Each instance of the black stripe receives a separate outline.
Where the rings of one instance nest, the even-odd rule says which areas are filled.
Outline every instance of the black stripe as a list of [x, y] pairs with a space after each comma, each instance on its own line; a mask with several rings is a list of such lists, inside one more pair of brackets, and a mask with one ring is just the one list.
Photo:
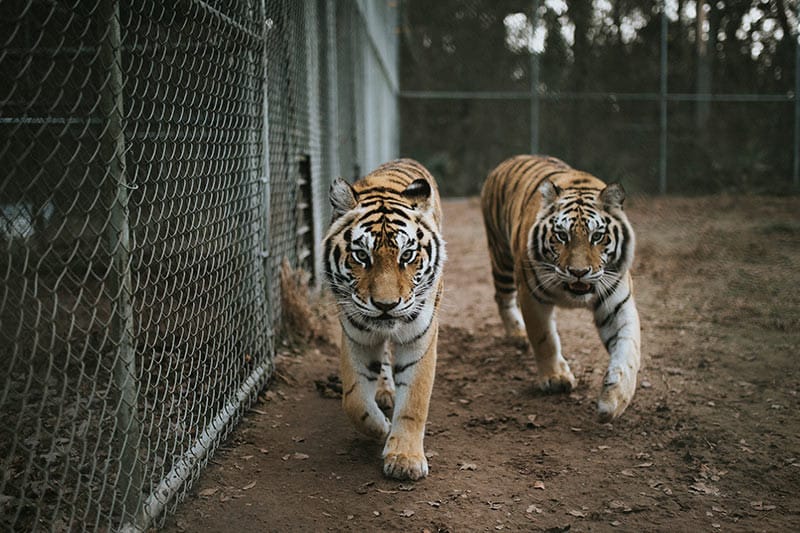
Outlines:
[[395, 365], [393, 371], [394, 369], [394, 375], [400, 374], [410, 367], [415, 365], [421, 361], [424, 356], [423, 354], [423, 356], [415, 360], [405, 364], [406, 365]]
[[544, 259], [540, 247], [541, 233], [542, 229], [541, 225], [538, 224], [534, 226], [534, 232], [532, 236], [532, 240], [534, 255], [534, 259], [538, 261], [543, 261]]
[[620, 245], [622, 249], [622, 253], [617, 263], [618, 265], [622, 265], [626, 264], [628, 257], [628, 251], [627, 242], [630, 238], [629, 232], [627, 226], [623, 223], [619, 222], [622, 230], [622, 235]]
[[382, 365], [381, 361], [371, 361], [367, 367], [369, 371], [375, 374], [379, 374], [381, 370]]
[[421, 332], [410, 340], [403, 344], [411, 344], [417, 341], [423, 337], [429, 330], [435, 319], [435, 313], [434, 313], [431, 318], [431, 319], [427, 325], [422, 332]]
[[499, 293], [508, 294], [516, 292], [516, 288], [514, 287], [509, 288], [505, 287], [501, 287], [495, 286], [495, 290]]
[[604, 341], [604, 344], [606, 351], [610, 353], [610, 349], [611, 343], [617, 340], [619, 332], [617, 330], [608, 340]]
[[596, 323], [597, 327], [601, 329], [605, 327], [618, 313], [621, 309], [624, 304], [629, 300], [631, 296], [631, 292], [628, 292], [624, 299], [622, 299], [608, 315], [603, 319], [602, 323], [598, 324]]
[[369, 416], [369, 412], [365, 412], [362, 416], [361, 418], [361, 422], [364, 422]]
[[605, 295], [600, 297], [594, 305], [595, 310], [599, 309], [602, 304], [604, 303], [607, 298], [614, 294], [623, 276], [620, 276], [613, 284], [608, 292], [605, 293]]
[[619, 332], [623, 330], [624, 328], [628, 326], [628, 323], [623, 323], [625, 324], [620, 325], [616, 332], [608, 339], [604, 341], [604, 345], [607, 351], [610, 355], [610, 350], [612, 346], [612, 343], [614, 343], [618, 340]]
[[[544, 299], [535, 293], [534, 287], [531, 287], [530, 282], [527, 276], [527, 270], [523, 269], [523, 277], [529, 294], [542, 305], [553, 305], [554, 302]], [[535, 269], [532, 269], [531, 272], [534, 276], [536, 282], [536, 286], [540, 285], [539, 284], [538, 277], [536, 274]], [[544, 290], [543, 294], [547, 294]]]
[[364, 378], [368, 381], [372, 382], [377, 381], [377, 376], [373, 376], [365, 373], [363, 372], [358, 372], [358, 375], [362, 376]]
[[344, 395], [345, 397], [352, 393], [355, 388], [357, 385], [357, 383], [354, 383], [348, 390], [344, 392]]
[[[361, 331], [370, 331], [373, 329], [365, 325], [360, 324], [352, 317], [347, 317], [347, 319], [353, 327]], [[367, 346], [357, 341], [348, 333], [346, 328], [343, 325], [343, 331], [346, 337], [350, 342], [359, 346]]]
[[493, 277], [495, 282], [505, 284], [513, 284], [514, 280], [513, 276], [498, 272], [493, 272]]

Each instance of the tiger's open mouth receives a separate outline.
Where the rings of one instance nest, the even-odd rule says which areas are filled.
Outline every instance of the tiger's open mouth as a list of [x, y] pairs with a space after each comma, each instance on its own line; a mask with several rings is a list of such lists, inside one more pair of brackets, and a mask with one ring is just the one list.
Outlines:
[[574, 282], [566, 284], [567, 290], [577, 295], [584, 295], [592, 292], [592, 285], [582, 282]]

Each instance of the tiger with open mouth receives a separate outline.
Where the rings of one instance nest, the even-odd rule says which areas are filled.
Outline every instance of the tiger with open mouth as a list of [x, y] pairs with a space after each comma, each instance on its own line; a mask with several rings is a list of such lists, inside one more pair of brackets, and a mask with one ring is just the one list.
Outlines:
[[577, 383], [562, 353], [554, 316], [554, 307], [586, 307], [594, 312], [594, 324], [610, 356], [598, 404], [600, 419], [609, 420], [621, 415], [634, 396], [640, 363], [640, 326], [630, 271], [633, 260], [635, 240], [632, 228], [623, 210], [625, 192], [619, 184], [607, 184], [590, 174], [576, 170], [557, 158], [522, 155], [505, 160], [489, 174], [482, 190], [481, 204], [489, 246], [496, 301], [507, 335], [528, 339], [533, 350], [537, 365], [539, 387], [546, 392], [569, 392]]

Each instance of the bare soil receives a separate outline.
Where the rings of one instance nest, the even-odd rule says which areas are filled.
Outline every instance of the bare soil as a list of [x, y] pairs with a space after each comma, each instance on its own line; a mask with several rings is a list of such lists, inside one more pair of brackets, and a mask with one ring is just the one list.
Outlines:
[[607, 359], [587, 311], [559, 311], [558, 318], [563, 347], [580, 384], [570, 395], [540, 395], [532, 385], [536, 372], [531, 353], [503, 339], [493, 299], [484, 234], [476, 199], [445, 201], [445, 234], [449, 250], [437, 372], [426, 438], [431, 474], [425, 481], [401, 483], [381, 476], [380, 445], [360, 437], [346, 421], [334, 392], [323, 384], [337, 373], [336, 347], [323, 342], [301, 349], [282, 349], [270, 388], [220, 450], [178, 512], [167, 520], [166, 532], [263, 531], [796, 531], [800, 526], [800, 373], [797, 362], [800, 346], [800, 198], [714, 196], [702, 198], [630, 198], [627, 207], [638, 238], [634, 277], [643, 330], [643, 366], [635, 399], [621, 419], [605, 424], [598, 422], [594, 407]]

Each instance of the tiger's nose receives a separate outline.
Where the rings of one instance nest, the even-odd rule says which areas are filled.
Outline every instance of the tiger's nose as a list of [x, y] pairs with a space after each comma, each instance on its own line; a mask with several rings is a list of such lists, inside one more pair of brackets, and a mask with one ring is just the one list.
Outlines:
[[580, 278], [585, 275], [589, 273], [591, 269], [587, 268], [579, 269], [569, 267], [568, 269], [569, 273], [576, 277], [576, 278]]
[[372, 303], [376, 308], [384, 312], [387, 312], [393, 309], [399, 305], [402, 299], [392, 302], [387, 302], [376, 300], [373, 297]]

